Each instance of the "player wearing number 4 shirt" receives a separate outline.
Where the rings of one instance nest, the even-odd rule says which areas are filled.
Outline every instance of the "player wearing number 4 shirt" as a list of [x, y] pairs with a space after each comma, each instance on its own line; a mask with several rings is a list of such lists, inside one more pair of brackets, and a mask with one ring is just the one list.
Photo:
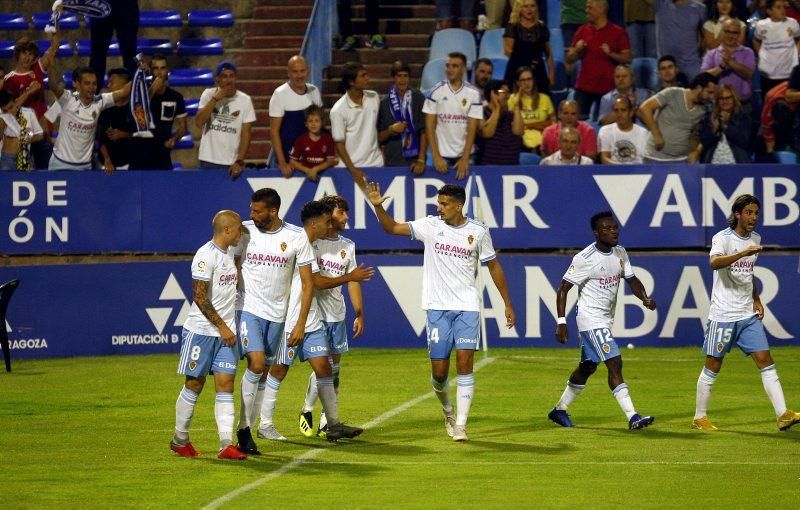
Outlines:
[[755, 262], [762, 249], [760, 235], [754, 231], [760, 213], [760, 202], [756, 196], [745, 194], [737, 197], [734, 201], [731, 215], [728, 220], [730, 226], [713, 237], [709, 263], [714, 271], [710, 312], [703, 347], [706, 358], [705, 365], [697, 381], [696, 409], [691, 428], [705, 430], [717, 430], [706, 415], [712, 387], [721, 368], [724, 356], [735, 345], [752, 358], [760, 371], [763, 385], [774, 408], [779, 430], [786, 430], [800, 422], [800, 413], [787, 409], [782, 389], [761, 321], [765, 312], [753, 279]]
[[547, 417], [564, 428], [574, 426], [567, 412], [568, 407], [583, 390], [589, 377], [594, 373], [601, 362], [605, 363], [608, 373], [608, 384], [626, 417], [631, 430], [644, 428], [654, 421], [653, 416], [643, 416], [636, 412], [622, 375], [622, 361], [619, 349], [611, 333], [614, 317], [616, 301], [620, 280], [624, 278], [636, 297], [640, 299], [645, 307], [653, 311], [656, 307], [655, 301], [649, 297], [643, 285], [634, 274], [625, 248], [618, 246], [619, 226], [609, 211], [593, 215], [591, 225], [596, 241], [576, 255], [562, 280], [557, 293], [557, 319], [556, 339], [561, 343], [567, 343], [568, 331], [565, 317], [567, 294], [575, 284], [579, 289], [577, 320], [581, 351], [580, 362], [567, 381], [567, 385], [561, 398]]
[[[476, 284], [476, 273], [481, 262], [486, 263], [491, 277], [505, 304], [506, 327], [511, 328], [515, 323], [515, 315], [507, 287], [503, 269], [496, 257], [488, 227], [464, 216], [462, 212], [466, 197], [464, 188], [451, 184], [444, 185], [438, 190], [437, 208], [438, 216], [431, 216], [406, 223], [397, 223], [387, 213], [381, 204], [389, 198], [382, 196], [377, 183], [368, 183], [367, 193], [382, 227], [389, 234], [409, 236], [424, 243], [423, 279], [422, 302], [427, 313], [426, 330], [432, 369], [432, 385], [443, 409], [446, 432], [455, 441], [467, 441], [466, 425], [474, 391], [473, 360], [478, 344], [480, 301], [480, 291]], [[448, 394], [448, 377], [451, 350], [456, 348], [457, 394], [457, 410], [455, 413]]]

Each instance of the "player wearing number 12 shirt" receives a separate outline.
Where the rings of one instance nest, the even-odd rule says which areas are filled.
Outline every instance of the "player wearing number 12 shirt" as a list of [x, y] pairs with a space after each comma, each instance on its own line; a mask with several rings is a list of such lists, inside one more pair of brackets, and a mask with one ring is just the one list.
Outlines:
[[565, 315], [567, 295], [572, 286], [578, 286], [577, 321], [581, 351], [580, 362], [567, 381], [567, 385], [561, 398], [547, 417], [564, 428], [574, 426], [567, 412], [568, 407], [583, 390], [590, 376], [594, 373], [601, 362], [607, 366], [609, 387], [628, 420], [629, 430], [645, 428], [655, 420], [652, 416], [643, 416], [636, 412], [622, 375], [622, 358], [618, 347], [611, 333], [614, 318], [616, 301], [620, 280], [625, 279], [635, 296], [640, 299], [645, 307], [651, 310], [656, 308], [655, 301], [649, 297], [643, 285], [634, 274], [626, 250], [618, 245], [619, 228], [611, 212], [605, 211], [594, 215], [590, 222], [596, 241], [574, 256], [572, 263], [563, 278], [557, 292], [557, 320], [556, 339], [561, 343], [567, 343], [568, 331]]
[[[464, 216], [462, 211], [466, 198], [464, 187], [447, 183], [438, 190], [437, 206], [438, 216], [431, 216], [406, 223], [398, 223], [385, 212], [382, 203], [389, 197], [382, 197], [377, 183], [368, 183], [367, 194], [382, 227], [389, 234], [409, 236], [424, 243], [423, 282], [423, 307], [427, 312], [426, 328], [432, 369], [431, 383], [444, 411], [445, 429], [454, 441], [467, 441], [466, 424], [474, 391], [473, 361], [478, 342], [480, 302], [480, 291], [476, 284], [476, 273], [481, 262], [486, 263], [491, 277], [505, 304], [506, 327], [511, 328], [515, 323], [515, 314], [508, 292], [503, 269], [496, 257], [488, 227]], [[455, 413], [448, 394], [448, 378], [451, 350], [456, 348], [457, 393], [457, 409]]]

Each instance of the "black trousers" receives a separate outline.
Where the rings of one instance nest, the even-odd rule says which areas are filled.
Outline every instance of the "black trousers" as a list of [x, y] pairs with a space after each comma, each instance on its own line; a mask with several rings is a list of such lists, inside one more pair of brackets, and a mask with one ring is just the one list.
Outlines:
[[[340, 35], [343, 39], [354, 34], [351, 18], [352, 18], [351, 9], [351, 0], [339, 0], [337, 3], [337, 10], [339, 21], [339, 27]], [[366, 14], [365, 12], [366, 21], [365, 32], [368, 36], [379, 34], [379, 14], [380, 0], [366, 0], [365, 4]]]
[[111, 4], [111, 14], [105, 18], [92, 18], [90, 27], [91, 39], [91, 52], [89, 66], [97, 73], [98, 85], [98, 91], [102, 86], [106, 70], [106, 58], [113, 34], [116, 30], [116, 34], [123, 60], [123, 65], [133, 75], [137, 68], [135, 57], [137, 53], [137, 37], [139, 25], [139, 7], [138, 0], [114, 0]]

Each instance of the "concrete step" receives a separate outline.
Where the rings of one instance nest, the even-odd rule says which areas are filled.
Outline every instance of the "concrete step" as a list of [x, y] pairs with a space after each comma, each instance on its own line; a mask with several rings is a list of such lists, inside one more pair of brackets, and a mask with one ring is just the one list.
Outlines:
[[[424, 18], [435, 18], [435, 5], [404, 4], [396, 5], [385, 5], [382, 1], [378, 15], [380, 19]], [[354, 5], [352, 8], [352, 20], [364, 19], [366, 15], [366, 9], [364, 5]]]
[[298, 53], [298, 48], [273, 48], [271, 49], [235, 49], [231, 50], [226, 53], [226, 58], [233, 60], [243, 66], [253, 67], [260, 66], [285, 66], [290, 58]]
[[387, 64], [391, 65], [396, 60], [401, 59], [410, 64], [423, 64], [428, 61], [429, 53], [429, 48], [392, 48], [385, 50], [376, 50], [368, 49], [359, 49], [353, 52], [348, 52], [335, 50], [333, 54], [333, 65], [340, 65], [349, 62], [359, 62], [365, 65], [382, 64]]
[[274, 36], [270, 35], [268, 36], [249, 36], [245, 38], [243, 46], [244, 49], [286, 48], [296, 48], [299, 53], [303, 40], [303, 35], [282, 35]]
[[256, 6], [296, 6], [300, 5], [307, 6], [313, 6], [315, 0], [256, 0], [255, 3]]
[[239, 80], [278, 80], [287, 81], [287, 69], [285, 64], [281, 66], [238, 66], [237, 75]]
[[287, 35], [304, 35], [309, 22], [308, 18], [295, 19], [294, 17], [289, 19], [255, 20], [242, 20], [238, 25], [246, 36]]
[[257, 19], [272, 19], [299, 18], [304, 18], [308, 19], [311, 17], [313, 6], [294, 3], [290, 5], [267, 5], [257, 6], [253, 9], [252, 18]]

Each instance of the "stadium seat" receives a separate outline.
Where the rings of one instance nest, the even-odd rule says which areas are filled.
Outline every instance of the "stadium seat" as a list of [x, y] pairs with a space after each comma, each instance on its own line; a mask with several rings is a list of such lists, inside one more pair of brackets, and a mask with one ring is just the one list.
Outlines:
[[797, 164], [797, 156], [794, 152], [786, 151], [775, 151], [774, 154], [776, 161], [781, 164], [789, 164], [793, 165]]
[[555, 60], [554, 64], [556, 75], [555, 83], [550, 92], [550, 96], [553, 104], [556, 109], [561, 101], [567, 98], [568, 91], [568, 79], [564, 62], [559, 60]]
[[10, 13], [6, 14], [0, 14], [0, 30], [28, 30], [29, 26], [28, 22], [22, 14], [14, 13]]
[[153, 55], [158, 54], [167, 55], [172, 54], [173, 48], [171, 40], [166, 39], [141, 38], [137, 40], [137, 45], [138, 51], [146, 55]]
[[184, 168], [182, 164], [178, 162], [174, 162], [172, 166], [172, 169], [175, 170], [181, 170]]
[[199, 98], [191, 98], [185, 100], [185, 106], [188, 116], [195, 116], [199, 107]]
[[563, 33], [561, 28], [549, 28], [551, 49], [554, 61], [560, 61], [564, 62], [566, 60], [565, 53], [565, 42], [563, 39]]
[[189, 26], [197, 27], [201, 26], [222, 27], [228, 27], [232, 26], [234, 21], [232, 11], [227, 9], [217, 10], [206, 10], [198, 9], [196, 10], [191, 10], [188, 15], [188, 22]]
[[635, 86], [641, 88], [646, 88], [654, 91], [658, 89], [659, 78], [658, 77], [658, 66], [657, 59], [645, 57], [638, 57], [633, 59], [631, 67], [634, 77]]
[[11, 351], [9, 343], [8, 333], [6, 327], [6, 316], [8, 305], [16, 289], [20, 283], [18, 279], [14, 279], [0, 286], [0, 346], [2, 350], [7, 373], [11, 371], [11, 361], [10, 357]]
[[423, 68], [420, 87], [425, 95], [436, 83], [446, 79], [445, 68], [446, 59], [441, 58], [429, 60]]
[[[90, 40], [77, 40], [76, 45], [77, 55], [85, 57], [90, 56], [91, 52], [91, 44]], [[107, 56], [117, 56], [121, 55], [119, 44], [117, 40], [112, 40], [108, 52]]]
[[[492, 78], [496, 80], [503, 80], [505, 75], [506, 70], [509, 59], [505, 57], [492, 57], [491, 60], [493, 65], [493, 69]], [[513, 84], [509, 84], [509, 89], [513, 88]]]
[[538, 165], [541, 159], [540, 155], [533, 153], [524, 151], [520, 153], [520, 157], [519, 161], [520, 165]]
[[463, 53], [467, 58], [467, 67], [470, 68], [475, 60], [477, 54], [474, 36], [471, 32], [462, 29], [452, 28], [438, 31], [434, 33], [430, 48], [429, 60], [438, 59], [447, 59], [448, 54], [455, 51]]
[[223, 44], [221, 38], [211, 38], [207, 39], [193, 38], [188, 39], [183, 39], [177, 43], [177, 55], [182, 56], [211, 55], [223, 55]]
[[505, 57], [503, 35], [505, 29], [499, 28], [485, 31], [481, 39], [479, 51], [479, 57], [486, 58]]
[[[55, 56], [62, 57], [66, 57], [73, 56], [74, 52], [73, 48], [70, 42], [66, 40], [61, 40], [57, 51]], [[40, 54], [43, 54], [50, 48], [51, 44], [51, 40], [39, 40], [38, 43], [40, 51]]]
[[[74, 30], [80, 28], [80, 24], [76, 15], [72, 13], [66, 13], [59, 19], [59, 26], [60, 30]], [[42, 12], [40, 13], [35, 13], [32, 17], [35, 30], [43, 30], [49, 21], [51, 14], [50, 12]]]
[[547, 19], [542, 21], [545, 21], [548, 27], [557, 27], [561, 25], [561, 0], [546, 0], [547, 10]]
[[207, 86], [214, 85], [215, 82], [212, 70], [207, 68], [196, 69], [188, 68], [178, 68], [180, 69], [175, 69], [170, 72], [169, 84], [176, 87], [187, 86]]
[[174, 146], [175, 149], [190, 149], [195, 146], [192, 137], [191, 133], [187, 133], [176, 142]]
[[[0, 58], [13, 58], [13, 52], [16, 42], [12, 40], [5, 40], [0, 42]], [[6, 72], [10, 71], [10, 69], [6, 69]]]
[[181, 13], [176, 10], [142, 10], [140, 13], [140, 20], [139, 27], [181, 27], [183, 24]]

